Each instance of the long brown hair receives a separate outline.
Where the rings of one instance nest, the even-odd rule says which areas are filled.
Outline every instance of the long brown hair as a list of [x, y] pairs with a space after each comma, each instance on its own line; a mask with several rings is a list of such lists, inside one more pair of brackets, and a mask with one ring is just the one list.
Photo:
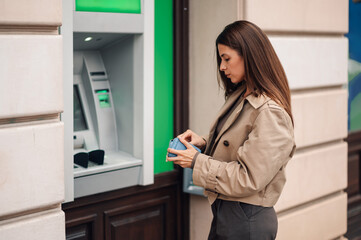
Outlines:
[[[264, 93], [284, 108], [291, 118], [293, 124], [293, 118], [291, 108], [290, 90], [285, 72], [266, 34], [257, 26], [250, 22], [242, 20], [243, 21], [237, 21], [226, 26], [216, 39], [217, 59], [217, 65], [219, 74], [218, 81], [220, 86], [222, 84], [225, 91], [225, 96], [226, 98], [232, 93], [241, 85], [245, 83], [248, 89], [252, 90], [252, 94], [256, 95]], [[234, 85], [226, 76], [223, 71], [220, 71], [221, 58], [218, 51], [218, 44], [223, 44], [237, 51], [240, 56], [244, 59], [245, 69], [245, 81]]]

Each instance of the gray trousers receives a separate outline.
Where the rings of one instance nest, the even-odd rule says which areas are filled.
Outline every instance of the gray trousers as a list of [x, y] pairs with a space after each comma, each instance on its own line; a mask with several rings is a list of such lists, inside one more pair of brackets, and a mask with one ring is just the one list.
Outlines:
[[276, 238], [278, 223], [277, 216], [273, 207], [265, 207], [248, 204], [240, 202], [222, 200], [218, 198], [212, 205], [213, 218], [209, 235], [208, 240], [272, 240]]

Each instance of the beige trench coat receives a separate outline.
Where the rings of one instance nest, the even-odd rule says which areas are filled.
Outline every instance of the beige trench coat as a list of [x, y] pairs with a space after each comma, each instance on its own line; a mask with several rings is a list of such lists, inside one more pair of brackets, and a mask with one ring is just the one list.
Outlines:
[[295, 150], [294, 134], [291, 119], [285, 110], [264, 94], [259, 96], [247, 95], [229, 116], [213, 143], [211, 143], [219, 118], [226, 113], [242, 92], [241, 88], [228, 97], [211, 128], [209, 135], [205, 137], [207, 144], [204, 153], [196, 155], [193, 171], [193, 184], [203, 187], [211, 205], [217, 198], [232, 201], [238, 201], [266, 207], [274, 206], [280, 196], [286, 180], [285, 173], [285, 168], [288, 162], [292, 157]]

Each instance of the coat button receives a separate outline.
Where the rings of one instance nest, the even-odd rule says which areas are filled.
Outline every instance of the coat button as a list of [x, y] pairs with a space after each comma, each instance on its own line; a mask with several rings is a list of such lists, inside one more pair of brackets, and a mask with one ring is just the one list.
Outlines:
[[229, 146], [229, 142], [226, 140], [222, 143], [227, 147]]

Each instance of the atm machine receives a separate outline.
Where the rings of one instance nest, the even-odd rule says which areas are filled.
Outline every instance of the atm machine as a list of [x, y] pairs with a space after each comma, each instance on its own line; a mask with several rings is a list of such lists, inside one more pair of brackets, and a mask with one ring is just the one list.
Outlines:
[[[63, 118], [65, 129], [65, 153], [66, 201], [71, 201], [76, 198], [100, 193], [136, 185], [145, 185], [153, 183], [153, 146], [154, 58], [154, 2], [137, 0], [142, 3], [140, 14], [87, 12], [78, 12], [67, 3], [63, 7], [68, 9], [72, 8], [71, 16], [65, 16], [70, 13], [64, 9], [64, 19], [72, 19], [71, 25], [65, 21], [62, 34], [66, 42], [71, 37], [72, 49], [66, 48], [70, 45], [64, 45], [64, 86], [65, 104]], [[72, 73], [66, 71], [72, 68]]]
[[[74, 177], [75, 197], [77, 197], [102, 192], [127, 186], [136, 185], [138, 182], [142, 160], [135, 157], [131, 151], [125, 149], [122, 151], [118, 143], [121, 141], [117, 136], [124, 134], [122, 122], [127, 116], [122, 116], [128, 113], [119, 111], [121, 107], [122, 101], [115, 102], [112, 96], [113, 91], [118, 95], [122, 94], [122, 90], [117, 89], [117, 84], [111, 85], [100, 51], [93, 50], [83, 51], [78, 51], [74, 50], [74, 75], [73, 96], [74, 134], [73, 138], [74, 146]], [[112, 81], [121, 81], [122, 77], [118, 77]], [[118, 136], [121, 138], [125, 136]]]

